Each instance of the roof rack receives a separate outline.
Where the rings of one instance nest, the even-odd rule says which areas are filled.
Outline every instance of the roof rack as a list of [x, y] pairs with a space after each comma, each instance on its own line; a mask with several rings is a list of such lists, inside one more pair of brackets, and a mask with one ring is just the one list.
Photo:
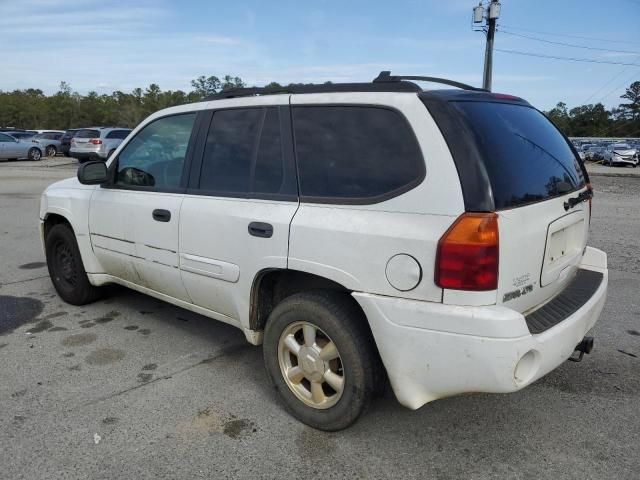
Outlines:
[[394, 75], [392, 76], [390, 71], [383, 71], [372, 81], [375, 83], [398, 82], [402, 82], [403, 80], [424, 81], [443, 84], [466, 90], [486, 92], [486, 89], [475, 87], [459, 82], [438, 77], [418, 76], [400, 76]]
[[392, 76], [389, 71], [382, 71], [372, 82], [364, 83], [310, 84], [292, 85], [280, 87], [264, 87], [232, 88], [226, 89], [207, 97], [202, 101], [208, 101], [244, 97], [263, 95], [286, 94], [325, 93], [350, 92], [422, 92], [422, 88], [410, 80], [435, 82], [467, 90], [478, 91], [486, 91], [486, 90], [450, 80], [434, 77], [412, 76]]

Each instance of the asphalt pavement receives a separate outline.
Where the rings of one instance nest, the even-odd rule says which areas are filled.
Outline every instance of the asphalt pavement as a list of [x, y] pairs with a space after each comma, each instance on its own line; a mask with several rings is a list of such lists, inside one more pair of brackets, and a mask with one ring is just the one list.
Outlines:
[[48, 184], [75, 174], [76, 163], [70, 159], [0, 163], [0, 379], [0, 479], [227, 478], [391, 478], [640, 479], [640, 178], [593, 177], [595, 192], [590, 244], [609, 253], [610, 279], [609, 298], [594, 332], [596, 349], [580, 363], [567, 363], [519, 393], [504, 395], [475, 394], [436, 401], [414, 412], [400, 406], [389, 391], [349, 430], [327, 434], [302, 425], [285, 412], [265, 376], [260, 349], [247, 344], [240, 330], [119, 287], [109, 288], [101, 301], [78, 308], [60, 301], [49, 280], [37, 232], [39, 195]]

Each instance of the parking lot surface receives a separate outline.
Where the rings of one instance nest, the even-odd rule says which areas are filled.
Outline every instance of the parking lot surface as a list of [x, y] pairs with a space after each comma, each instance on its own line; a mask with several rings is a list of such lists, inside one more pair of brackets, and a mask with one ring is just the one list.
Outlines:
[[0, 478], [111, 478], [506, 478], [533, 479], [638, 478], [640, 467], [640, 260], [640, 178], [592, 177], [595, 193], [590, 244], [609, 253], [610, 285], [608, 300], [594, 333], [596, 349], [580, 363], [569, 362], [523, 391], [507, 395], [477, 394], [435, 401], [414, 412], [400, 406], [389, 391], [350, 429], [335, 433], [318, 432], [298, 422], [283, 410], [264, 373], [260, 348], [247, 344], [240, 330], [119, 287], [108, 288], [102, 301], [78, 308], [61, 302], [49, 281], [37, 229], [39, 195], [48, 184], [75, 174], [76, 161], [61, 158], [35, 164], [28, 162], [0, 162], [0, 384]]

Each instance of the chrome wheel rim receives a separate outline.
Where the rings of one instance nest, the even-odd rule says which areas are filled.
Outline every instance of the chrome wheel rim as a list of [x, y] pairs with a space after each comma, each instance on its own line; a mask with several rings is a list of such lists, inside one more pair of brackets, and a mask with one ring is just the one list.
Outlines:
[[278, 357], [281, 373], [287, 385], [297, 398], [307, 406], [318, 409], [326, 409], [335, 405], [340, 399], [344, 391], [345, 377], [342, 360], [335, 344], [328, 335], [316, 326], [308, 322], [300, 321], [291, 324], [285, 329], [280, 337], [278, 347]]
[[50, 157], [53, 156], [55, 156], [55, 149], [53, 147], [49, 147], [48, 149], [47, 147], [46, 155]]
[[41, 155], [39, 150], [35, 149], [33, 149], [32, 152], [32, 158], [35, 160], [39, 160]]

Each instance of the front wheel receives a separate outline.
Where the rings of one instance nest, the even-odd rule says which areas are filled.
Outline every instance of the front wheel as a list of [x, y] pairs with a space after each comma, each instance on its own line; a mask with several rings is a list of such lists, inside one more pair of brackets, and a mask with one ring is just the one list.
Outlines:
[[56, 224], [48, 231], [45, 241], [46, 260], [50, 276], [57, 293], [65, 302], [75, 305], [83, 305], [95, 301], [99, 296], [99, 289], [91, 285], [88, 279], [74, 234], [71, 228], [64, 224]]
[[286, 406], [296, 418], [310, 426], [323, 430], [334, 431], [348, 427], [364, 412], [377, 391], [381, 390], [385, 382], [380, 360], [364, 315], [349, 295], [332, 292], [319, 291], [292, 295], [280, 303], [269, 316], [265, 331], [263, 352], [266, 368], [272, 382]]
[[34, 147], [28, 150], [28, 159], [34, 161], [40, 161], [42, 158], [42, 152], [37, 148]]

